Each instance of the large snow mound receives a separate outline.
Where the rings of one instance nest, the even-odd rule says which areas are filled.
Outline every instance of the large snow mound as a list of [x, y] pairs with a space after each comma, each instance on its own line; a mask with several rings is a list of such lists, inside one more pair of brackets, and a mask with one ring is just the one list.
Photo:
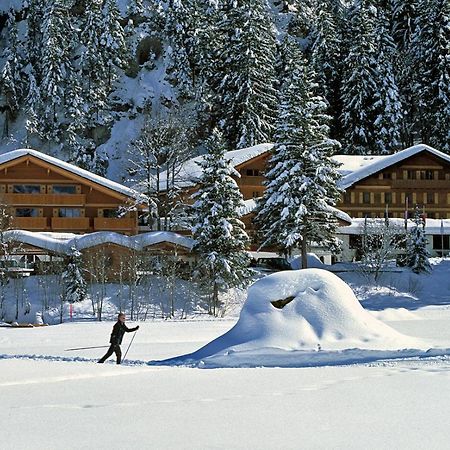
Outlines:
[[229, 331], [192, 354], [179, 357], [178, 361], [199, 360], [213, 356], [231, 355], [237, 352], [245, 353], [248, 359], [250, 352], [256, 357], [253, 363], [257, 365], [258, 354], [264, 349], [264, 355], [270, 349], [279, 354], [280, 350], [287, 351], [294, 357], [300, 357], [299, 353], [315, 351], [340, 351], [345, 349], [394, 350], [409, 348], [428, 348], [427, 344], [420, 340], [401, 334], [376, 318], [361, 306], [351, 288], [342, 280], [334, 274], [322, 269], [313, 268], [304, 270], [280, 272], [268, 276], [256, 282], [249, 288], [248, 296], [236, 325]]

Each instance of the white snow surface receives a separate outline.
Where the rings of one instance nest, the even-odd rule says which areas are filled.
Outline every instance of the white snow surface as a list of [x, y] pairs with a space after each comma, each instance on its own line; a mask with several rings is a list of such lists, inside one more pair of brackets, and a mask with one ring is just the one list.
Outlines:
[[[128, 354], [128, 363], [118, 367], [111, 361], [103, 365], [94, 363], [106, 349], [97, 349], [66, 352], [68, 348], [107, 344], [113, 322], [75, 323], [28, 329], [0, 328], [0, 420], [3, 432], [0, 446], [2, 450], [95, 449], [151, 448], [160, 450], [189, 449], [246, 449], [401, 450], [447, 450], [450, 434], [444, 419], [450, 412], [450, 358], [446, 356], [413, 357], [358, 363], [347, 361], [347, 365], [315, 364], [314, 359], [328, 352], [310, 353], [311, 368], [235, 368], [208, 370], [186, 367], [166, 367], [147, 365], [147, 361], [192, 351], [233, 326], [234, 320], [217, 319], [190, 321], [143, 321]], [[398, 320], [389, 324], [406, 333], [443, 339], [450, 347], [450, 308], [424, 308], [414, 313], [416, 320]], [[133, 335], [126, 334], [122, 348], [127, 349]]]
[[[347, 351], [338, 355], [338, 360], [343, 357], [348, 360], [384, 355], [388, 358], [389, 352], [402, 350], [401, 355], [410, 354], [423, 354], [416, 349], [428, 349], [431, 345], [422, 340], [404, 335], [377, 319], [362, 307], [349, 285], [332, 273], [322, 269], [313, 269], [278, 272], [255, 282], [249, 289], [247, 299], [242, 309], [238, 322], [231, 330], [192, 354], [182, 356], [177, 359], [183, 363], [188, 361], [221, 366], [261, 365], [293, 367], [311, 364], [311, 352], [325, 352], [313, 357], [317, 364], [324, 359], [329, 362], [337, 357], [326, 352]], [[274, 306], [271, 302], [290, 298], [293, 299], [281, 309]], [[374, 350], [389, 351], [371, 353]], [[176, 358], [168, 363], [177, 362]]]

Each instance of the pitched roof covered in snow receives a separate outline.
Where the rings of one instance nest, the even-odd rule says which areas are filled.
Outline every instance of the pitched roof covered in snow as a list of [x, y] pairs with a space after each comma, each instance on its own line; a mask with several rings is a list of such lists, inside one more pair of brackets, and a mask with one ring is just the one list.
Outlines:
[[138, 198], [141, 196], [136, 191], [118, 183], [110, 180], [78, 167], [74, 165], [32, 149], [19, 149], [0, 155], [0, 166], [20, 158], [30, 156], [38, 159], [44, 162], [57, 167], [79, 177], [128, 197], [134, 198]]
[[[204, 156], [200, 155], [185, 162], [182, 166], [177, 176], [178, 180], [177, 185], [180, 187], [193, 187], [201, 180], [202, 170], [198, 164], [203, 160]], [[260, 144], [252, 147], [230, 151], [225, 154], [226, 159], [230, 160], [233, 167], [237, 167], [242, 164], [247, 162], [266, 153], [272, 149], [273, 144], [268, 143], [264, 144]], [[160, 182], [161, 189], [164, 190], [165, 188], [167, 173], [163, 172], [161, 175]]]
[[[420, 153], [426, 151], [450, 163], [450, 156], [425, 144], [419, 144], [391, 155], [375, 157], [358, 157], [350, 156], [347, 161], [347, 167], [352, 167], [355, 169], [342, 178], [340, 185], [343, 189], [345, 189], [353, 185], [361, 180], [370, 176], [404, 160]], [[340, 160], [346, 165], [346, 158], [342, 156], [338, 156], [334, 158]]]
[[70, 254], [72, 248], [82, 250], [104, 244], [113, 244], [134, 250], [141, 251], [148, 247], [165, 242], [190, 250], [192, 250], [194, 243], [193, 239], [171, 232], [164, 231], [152, 232], [131, 236], [124, 235], [119, 233], [103, 231], [81, 235], [66, 233], [57, 233], [33, 232], [22, 230], [11, 230], [4, 233], [4, 238], [5, 242], [16, 242], [47, 250], [54, 253], [61, 254]]

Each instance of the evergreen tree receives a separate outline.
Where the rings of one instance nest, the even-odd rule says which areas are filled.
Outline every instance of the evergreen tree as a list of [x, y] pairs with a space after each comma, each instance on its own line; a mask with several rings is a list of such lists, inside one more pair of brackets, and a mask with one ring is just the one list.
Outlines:
[[23, 62], [20, 53], [19, 42], [17, 32], [17, 28], [13, 11], [8, 14], [7, 28], [8, 32], [8, 37], [3, 55], [5, 63], [0, 73], [0, 92], [3, 97], [4, 101], [5, 118], [3, 136], [9, 136], [9, 123], [15, 119], [19, 112], [22, 93], [24, 85], [21, 73], [23, 66]]
[[357, 0], [349, 12], [348, 23], [348, 29], [346, 35], [346, 44], [349, 50], [347, 55], [343, 62], [342, 99], [343, 105], [342, 124], [344, 131], [344, 149], [346, 154], [365, 154], [372, 152], [374, 140], [374, 132], [373, 128], [374, 118], [371, 112], [376, 89], [375, 76], [376, 60], [375, 56], [376, 50], [374, 40], [374, 10], [367, 0]]
[[26, 145], [29, 146], [30, 138], [31, 135], [39, 135], [40, 131], [39, 120], [39, 115], [43, 108], [39, 90], [33, 70], [30, 70], [29, 75], [28, 88], [28, 92], [25, 101], [25, 110], [27, 118], [26, 121], [27, 136], [26, 139]]
[[248, 267], [249, 259], [245, 250], [249, 242], [244, 225], [239, 219], [239, 211], [243, 206], [243, 198], [236, 183], [231, 176], [239, 176], [225, 156], [225, 146], [220, 132], [215, 130], [207, 143], [208, 153], [199, 164], [202, 170], [202, 176], [198, 191], [193, 195], [194, 203], [192, 207], [193, 227], [193, 236], [196, 242], [194, 249], [200, 255], [197, 269], [201, 278], [211, 285], [213, 298], [212, 313], [217, 314], [219, 292], [231, 288], [245, 285], [250, 274]]
[[263, 0], [227, 0], [222, 11], [223, 18], [219, 26], [223, 39], [223, 45], [219, 57], [218, 78], [215, 83], [215, 91], [218, 96], [221, 119], [221, 127], [230, 148], [242, 148], [270, 141], [272, 136], [275, 120], [274, 114], [276, 102], [276, 94], [274, 90], [275, 76], [275, 41], [272, 22], [265, 8]]
[[408, 264], [412, 269], [413, 272], [418, 273], [426, 272], [425, 273], [431, 272], [432, 269], [429, 260], [430, 255], [427, 249], [427, 240], [425, 234], [425, 218], [420, 210], [416, 205], [414, 216], [414, 221], [415, 225], [409, 232], [407, 247], [407, 252]]
[[71, 303], [82, 301], [87, 297], [87, 287], [86, 282], [83, 276], [83, 265], [81, 253], [74, 247], [71, 247], [71, 253], [68, 259], [68, 263], [66, 268], [62, 275], [65, 286], [65, 294], [64, 296], [65, 300]]
[[399, 88], [404, 118], [401, 133], [401, 139], [404, 147], [408, 147], [414, 144], [414, 118], [416, 113], [416, 109], [413, 86], [417, 75], [413, 55], [413, 38], [415, 31], [415, 25], [417, 13], [417, 0], [392, 0], [391, 8], [392, 14], [392, 35], [397, 48], [398, 53], [397, 58], [394, 58], [394, 67]]
[[400, 99], [400, 94], [396, 79], [394, 68], [394, 62], [398, 56], [394, 41], [390, 35], [389, 24], [386, 15], [380, 7], [377, 13], [376, 25], [374, 30], [375, 34], [376, 55], [375, 60], [375, 76], [374, 80], [376, 87], [374, 95], [373, 114], [375, 118], [373, 134], [374, 136], [374, 153], [379, 154], [388, 154], [398, 149], [400, 145], [401, 129], [403, 121], [403, 108]]
[[93, 127], [96, 123], [101, 123], [100, 114], [107, 107], [108, 86], [105, 82], [108, 78], [108, 64], [102, 49], [101, 43], [103, 31], [103, 27], [102, 4], [100, 0], [93, 0], [86, 3], [85, 18], [81, 32], [80, 39], [83, 49], [80, 59], [80, 64], [81, 74], [84, 80], [83, 87], [83, 97], [85, 101], [83, 106], [83, 110], [87, 127]]
[[69, 12], [69, 6], [66, 0], [51, 0], [46, 3], [41, 31], [42, 35], [42, 59], [41, 63], [42, 79], [39, 87], [43, 108], [43, 114], [40, 121], [41, 134], [47, 139], [61, 142], [62, 136], [63, 124], [65, 120], [65, 109], [67, 102], [70, 98], [67, 88], [67, 83], [72, 71], [71, 56], [71, 42], [73, 31], [71, 24]]
[[417, 73], [416, 82], [414, 86], [415, 95], [418, 106], [418, 113], [416, 117], [416, 124], [423, 142], [450, 153], [450, 66], [448, 62], [450, 58], [450, 3], [445, 0], [434, 0], [430, 1], [420, 0], [418, 6], [418, 13], [414, 38], [414, 60]]
[[116, 0], [106, 0], [103, 6], [102, 12], [103, 14], [103, 31], [100, 40], [103, 58], [106, 63], [107, 81], [108, 90], [111, 90], [112, 82], [118, 77], [117, 68], [121, 68], [125, 66], [127, 50], [125, 39], [125, 33], [119, 21], [120, 15], [116, 4]]
[[309, 68], [296, 43], [291, 41], [292, 61], [296, 61], [297, 65], [282, 92], [273, 154], [270, 160], [270, 169], [267, 174], [267, 186], [261, 201], [257, 218], [264, 239], [261, 246], [274, 245], [283, 253], [291, 253], [294, 248], [301, 247], [303, 268], [307, 266], [307, 246], [312, 241], [330, 247], [336, 247], [337, 242], [334, 236], [337, 225], [337, 220], [332, 210], [340, 193], [336, 185], [338, 178], [337, 165], [331, 158], [332, 152], [339, 147], [339, 143], [328, 138], [329, 129], [327, 124], [330, 118], [325, 114], [326, 104], [320, 96], [315, 95], [314, 91], [317, 87], [312, 81], [315, 77], [313, 70]]
[[311, 39], [311, 62], [317, 75], [318, 92], [329, 104], [328, 112], [332, 118], [330, 133], [334, 137], [339, 138], [341, 134], [339, 120], [342, 110], [342, 105], [340, 97], [340, 88], [342, 73], [342, 64], [341, 64], [343, 52], [341, 14], [340, 2], [334, 0], [324, 0], [315, 2], [314, 15], [315, 19]]

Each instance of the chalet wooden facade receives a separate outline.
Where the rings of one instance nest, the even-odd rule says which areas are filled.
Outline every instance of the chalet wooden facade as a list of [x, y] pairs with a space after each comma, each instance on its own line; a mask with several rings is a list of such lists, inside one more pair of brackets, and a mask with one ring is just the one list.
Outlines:
[[127, 234], [136, 234], [138, 230], [138, 211], [134, 210], [119, 218], [118, 211], [120, 207], [136, 203], [136, 194], [131, 189], [34, 150], [23, 149], [10, 152], [0, 156], [0, 197], [2, 204], [8, 206], [12, 217], [12, 228], [36, 231], [83, 233], [98, 231], [115, 231]]
[[443, 219], [450, 218], [450, 156], [425, 145], [418, 145], [392, 155], [378, 158], [373, 162], [345, 176], [342, 181], [342, 186], [345, 190], [338, 207], [354, 218], [372, 218], [381, 217], [404, 218], [406, 213], [410, 218], [417, 205], [429, 219]]

